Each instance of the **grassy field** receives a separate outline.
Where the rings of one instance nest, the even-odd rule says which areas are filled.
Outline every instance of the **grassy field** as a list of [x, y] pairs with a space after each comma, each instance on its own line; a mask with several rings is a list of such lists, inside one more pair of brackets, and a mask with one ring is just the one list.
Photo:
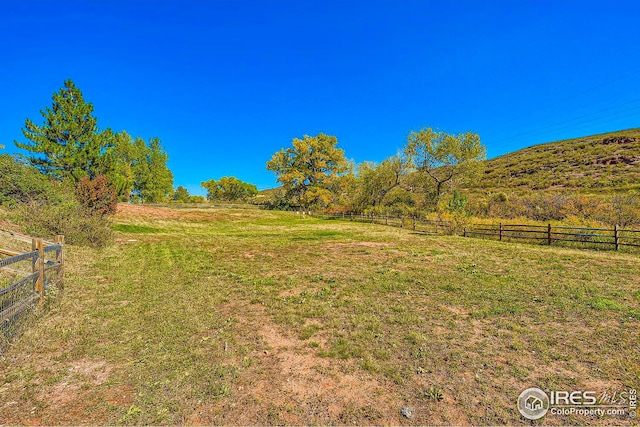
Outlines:
[[[118, 243], [102, 251], [68, 247], [65, 291], [50, 308], [0, 359], [0, 424], [395, 424], [532, 424], [519, 415], [515, 402], [520, 392], [527, 387], [618, 392], [630, 387], [640, 388], [639, 344], [640, 310], [640, 258], [636, 255], [504, 243], [456, 237], [416, 235], [409, 230], [366, 224], [295, 217], [289, 213], [255, 210], [126, 208], [115, 217]], [[533, 424], [631, 424], [631, 419], [563, 417], [549, 415]], [[411, 420], [399, 414], [406, 405], [416, 410]]]

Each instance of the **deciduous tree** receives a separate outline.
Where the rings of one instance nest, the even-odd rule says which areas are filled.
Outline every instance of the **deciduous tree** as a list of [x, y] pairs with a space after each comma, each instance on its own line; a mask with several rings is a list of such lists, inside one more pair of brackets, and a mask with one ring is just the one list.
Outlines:
[[207, 191], [207, 199], [212, 201], [221, 200], [227, 201], [244, 200], [254, 196], [258, 193], [257, 187], [253, 184], [242, 181], [235, 177], [223, 177], [218, 180], [212, 180], [206, 181], [201, 184]]
[[435, 206], [444, 192], [462, 179], [472, 179], [477, 175], [486, 156], [486, 150], [480, 141], [479, 135], [470, 132], [453, 135], [427, 128], [417, 132], [413, 132], [409, 135], [405, 149], [405, 153], [417, 173], [413, 178], [413, 184], [429, 194]]
[[134, 189], [133, 194], [140, 202], [149, 203], [154, 203], [166, 201], [173, 192], [173, 176], [167, 165], [168, 156], [163, 149], [159, 138], [151, 138], [148, 146], [142, 138], [136, 138], [134, 144], [135, 161], [133, 166], [134, 182]]
[[400, 186], [409, 169], [407, 159], [401, 155], [397, 155], [384, 160], [379, 165], [371, 162], [364, 162], [359, 165], [356, 183], [357, 188], [355, 201], [360, 208], [365, 207], [375, 207], [381, 205], [386, 195], [396, 187]]
[[331, 184], [336, 178], [348, 170], [349, 166], [343, 150], [337, 147], [337, 137], [321, 133], [313, 137], [305, 135], [303, 139], [293, 138], [292, 147], [280, 150], [267, 162], [267, 169], [277, 174], [277, 179], [283, 186], [287, 199], [294, 203], [304, 206], [319, 205], [325, 206], [332, 200]]
[[110, 182], [115, 188], [118, 199], [123, 202], [128, 202], [130, 199], [134, 190], [135, 182], [135, 176], [134, 172], [135, 166], [139, 161], [144, 161], [144, 151], [138, 156], [132, 137], [125, 131], [114, 134], [109, 128], [104, 132], [105, 137], [108, 142], [108, 147], [102, 158], [102, 168], [103, 174], [107, 176]]

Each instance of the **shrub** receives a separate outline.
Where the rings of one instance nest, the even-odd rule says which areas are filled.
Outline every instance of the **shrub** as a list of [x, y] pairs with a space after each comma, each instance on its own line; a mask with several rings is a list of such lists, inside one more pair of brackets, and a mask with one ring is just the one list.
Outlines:
[[193, 196], [189, 196], [189, 202], [192, 203], [204, 203], [206, 202], [206, 198], [203, 196], [195, 195], [191, 195]]
[[73, 194], [65, 184], [55, 180], [51, 180], [32, 167], [18, 161], [11, 155], [0, 155], [0, 203], [5, 205], [12, 206], [18, 203], [40, 202], [41, 203], [60, 203], [73, 200]]
[[450, 212], [463, 214], [466, 212], [466, 208], [468, 200], [468, 196], [462, 195], [459, 190], [456, 189], [453, 194], [452, 198], [449, 201], [446, 209]]
[[81, 178], [77, 185], [76, 194], [79, 203], [92, 214], [103, 216], [116, 213], [117, 207], [117, 194], [114, 186], [110, 184], [107, 177], [103, 175], [100, 175], [91, 180], [87, 175]]
[[600, 220], [609, 224], [612, 225], [616, 224], [624, 228], [640, 226], [640, 193], [632, 191], [626, 194], [620, 194], [612, 197], [609, 203], [605, 203], [602, 209], [598, 211], [598, 216]]
[[93, 214], [76, 202], [53, 205], [48, 205], [32, 202], [18, 205], [12, 211], [12, 219], [23, 227], [25, 232], [31, 235], [48, 238], [60, 234], [64, 235], [66, 243], [98, 247], [103, 247], [112, 241], [113, 236], [110, 224], [106, 217], [97, 214]]
[[[106, 219], [100, 214], [92, 213], [109, 211], [103, 205], [102, 201], [96, 200], [87, 207], [79, 203], [76, 197], [80, 198], [80, 192], [74, 191], [73, 187], [63, 182], [47, 178], [34, 168], [20, 162], [8, 155], [0, 155], [0, 203], [10, 208], [8, 215], [14, 222], [22, 226], [25, 232], [32, 235], [49, 238], [58, 234], [63, 234], [67, 243], [99, 247], [105, 245], [112, 239], [112, 232]], [[99, 194], [102, 190], [102, 181], [87, 183], [86, 194]]]

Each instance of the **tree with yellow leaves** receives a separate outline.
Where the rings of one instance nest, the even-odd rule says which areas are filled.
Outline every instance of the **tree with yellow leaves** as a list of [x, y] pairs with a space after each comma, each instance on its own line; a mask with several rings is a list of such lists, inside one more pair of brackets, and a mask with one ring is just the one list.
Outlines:
[[325, 206], [329, 204], [332, 198], [331, 186], [338, 177], [349, 170], [349, 162], [346, 160], [344, 150], [337, 148], [337, 137], [321, 133], [316, 136], [303, 135], [303, 139], [293, 138], [292, 147], [279, 150], [267, 163], [267, 169], [275, 173], [278, 181], [282, 185], [289, 203], [305, 207], [316, 206]]

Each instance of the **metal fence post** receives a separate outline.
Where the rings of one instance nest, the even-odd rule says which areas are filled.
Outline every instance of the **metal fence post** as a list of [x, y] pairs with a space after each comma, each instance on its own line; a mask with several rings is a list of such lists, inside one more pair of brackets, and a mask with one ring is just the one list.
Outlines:
[[503, 233], [503, 227], [502, 223], [499, 223], [499, 241], [502, 241]]
[[614, 238], [615, 250], [619, 250], [619, 242], [620, 238], [619, 233], [619, 226], [616, 224], [614, 227]]

